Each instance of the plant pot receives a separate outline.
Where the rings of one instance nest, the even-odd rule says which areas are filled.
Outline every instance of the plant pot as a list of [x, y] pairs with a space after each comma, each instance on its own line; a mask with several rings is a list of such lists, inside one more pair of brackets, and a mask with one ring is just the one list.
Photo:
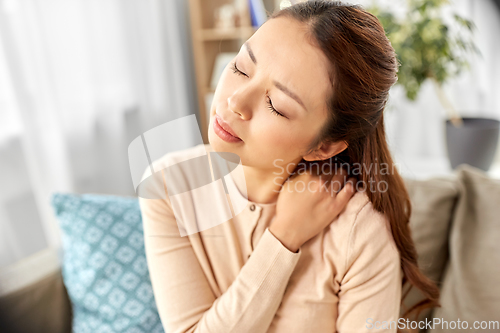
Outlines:
[[446, 122], [446, 137], [447, 153], [452, 169], [454, 169], [460, 164], [465, 163], [485, 171], [488, 171], [496, 154], [499, 137], [500, 127], [500, 121], [495, 119], [481, 118], [463, 117], [463, 126], [459, 127], [455, 127], [448, 119]]

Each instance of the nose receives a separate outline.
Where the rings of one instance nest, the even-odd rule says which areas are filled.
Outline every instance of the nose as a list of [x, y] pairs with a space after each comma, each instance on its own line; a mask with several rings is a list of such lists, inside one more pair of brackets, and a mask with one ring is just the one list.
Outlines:
[[252, 112], [251, 111], [251, 102], [252, 98], [249, 98], [248, 94], [246, 94], [240, 91], [236, 91], [227, 99], [228, 109], [235, 113], [244, 120], [250, 120]]
[[228, 109], [232, 112], [238, 114], [240, 117], [241, 115], [242, 114], [237, 111], [235, 111], [235, 106], [233, 102], [232, 103], [232, 98], [230, 97], [227, 98]]

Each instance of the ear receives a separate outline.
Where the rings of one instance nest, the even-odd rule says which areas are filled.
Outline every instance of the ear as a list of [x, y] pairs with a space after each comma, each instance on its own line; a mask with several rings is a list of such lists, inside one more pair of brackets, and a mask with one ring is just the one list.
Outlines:
[[327, 144], [322, 143], [319, 147], [313, 150], [302, 158], [307, 161], [324, 160], [328, 159], [340, 153], [345, 150], [348, 146], [345, 141], [341, 141]]

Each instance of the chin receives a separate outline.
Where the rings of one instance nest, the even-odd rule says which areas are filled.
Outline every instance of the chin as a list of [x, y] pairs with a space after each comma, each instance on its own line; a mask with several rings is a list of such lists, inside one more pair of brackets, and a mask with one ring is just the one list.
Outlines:
[[219, 152], [233, 152], [231, 145], [225, 142], [221, 139], [214, 133], [210, 133], [208, 136], [208, 140], [210, 145], [214, 151]]
[[228, 143], [224, 141], [215, 134], [212, 129], [209, 130], [213, 131], [208, 134], [208, 140], [211, 147], [212, 151], [217, 152], [226, 153], [232, 153], [238, 155], [242, 164], [245, 165], [241, 155], [241, 150], [236, 147], [234, 147], [234, 144]]
[[223, 152], [228, 151], [229, 153], [228, 147], [229, 149], [228, 144], [218, 137], [215, 133], [212, 127], [211, 123], [208, 129], [208, 140], [210, 145], [214, 151], [219, 152]]

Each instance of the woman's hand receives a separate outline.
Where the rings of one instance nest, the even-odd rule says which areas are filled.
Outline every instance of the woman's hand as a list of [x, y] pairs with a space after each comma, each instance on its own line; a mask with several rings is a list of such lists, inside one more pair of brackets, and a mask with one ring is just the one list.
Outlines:
[[337, 217], [355, 192], [354, 184], [355, 178], [351, 177], [346, 182], [347, 174], [346, 170], [342, 168], [338, 173], [332, 176], [317, 176], [308, 171], [291, 177], [284, 183], [278, 196], [276, 210], [276, 216], [268, 230], [277, 238], [292, 252], [297, 252], [300, 246], [319, 233]]

